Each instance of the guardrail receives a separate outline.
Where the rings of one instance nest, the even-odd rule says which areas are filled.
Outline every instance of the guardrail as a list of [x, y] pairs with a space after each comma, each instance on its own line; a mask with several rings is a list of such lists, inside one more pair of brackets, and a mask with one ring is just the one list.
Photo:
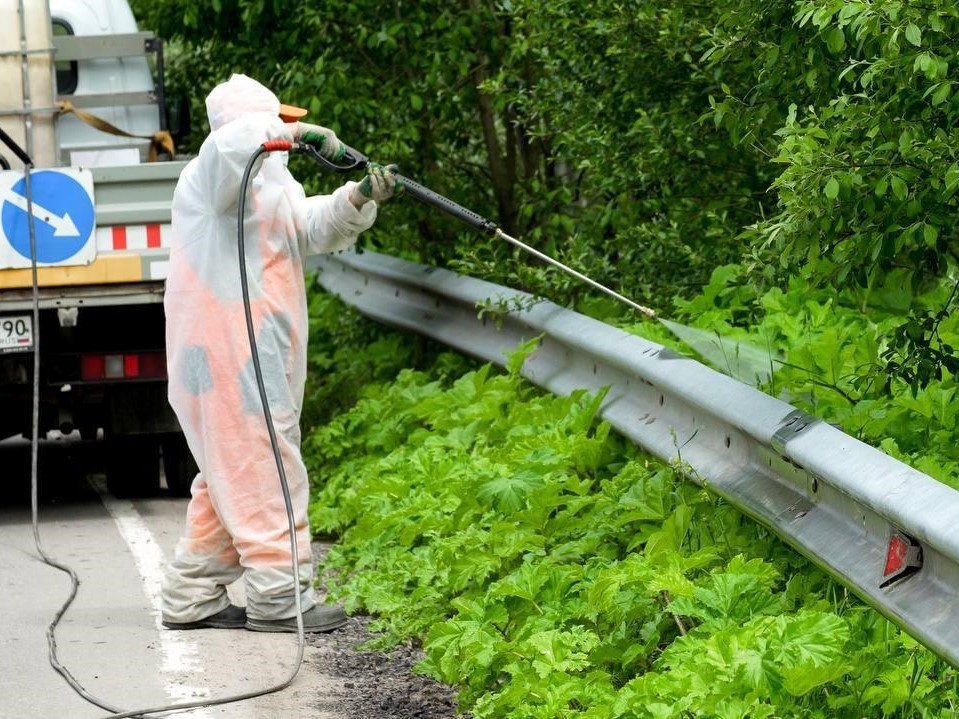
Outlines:
[[959, 493], [814, 417], [664, 347], [546, 301], [497, 319], [478, 319], [477, 303], [488, 300], [529, 304], [531, 295], [483, 281], [373, 253], [343, 253], [311, 260], [320, 284], [373, 319], [430, 337], [472, 355], [502, 365], [519, 343], [542, 335], [540, 347], [525, 360], [522, 375], [555, 394], [609, 387], [600, 414], [619, 432], [664, 461], [681, 460], [694, 471], [694, 479], [770, 529], [898, 625], [952, 664], [959, 663]]

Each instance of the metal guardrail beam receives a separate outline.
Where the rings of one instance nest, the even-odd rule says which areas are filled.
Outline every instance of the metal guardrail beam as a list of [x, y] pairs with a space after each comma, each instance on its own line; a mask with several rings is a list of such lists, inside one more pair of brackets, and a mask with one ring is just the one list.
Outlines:
[[[501, 322], [477, 319], [476, 303], [489, 299], [530, 301], [530, 295], [480, 280], [374, 253], [345, 253], [311, 259], [321, 285], [375, 320], [425, 335], [480, 358], [502, 365], [517, 344], [542, 335], [540, 347], [526, 359], [522, 372], [531, 381], [561, 396], [579, 388], [596, 391], [609, 386], [600, 414], [619, 432], [664, 461], [682, 460], [694, 470], [697, 481], [767, 527], [929, 648], [956, 666], [959, 659], [959, 492], [773, 397], [764, 394], [661, 346], [545, 301], [505, 316]], [[884, 575], [892, 537], [904, 536], [896, 546], [919, 565], [891, 581]]]

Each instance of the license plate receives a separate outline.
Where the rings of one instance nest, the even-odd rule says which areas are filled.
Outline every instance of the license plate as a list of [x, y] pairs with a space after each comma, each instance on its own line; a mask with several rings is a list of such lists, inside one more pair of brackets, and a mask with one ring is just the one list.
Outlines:
[[24, 351], [29, 351], [34, 348], [32, 315], [12, 315], [10, 316], [0, 316], [0, 353]]

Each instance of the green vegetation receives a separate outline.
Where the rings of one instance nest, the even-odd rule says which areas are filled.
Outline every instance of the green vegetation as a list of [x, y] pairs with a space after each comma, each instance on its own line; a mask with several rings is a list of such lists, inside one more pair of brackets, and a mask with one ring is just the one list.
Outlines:
[[393, 382], [369, 384], [354, 407], [311, 433], [305, 444], [317, 492], [310, 516], [314, 529], [339, 536], [326, 562], [327, 585], [352, 611], [372, 612], [387, 644], [411, 638], [424, 642], [423, 671], [462, 688], [461, 704], [478, 719], [754, 717], [955, 717], [956, 674], [755, 524], [686, 479], [682, 465], [666, 468], [639, 453], [595, 418], [601, 397], [579, 393], [563, 398], [542, 395], [515, 374], [530, 346], [513, 356], [509, 373], [498, 373], [488, 365], [467, 371], [463, 358], [443, 355], [425, 372], [402, 370]]
[[[170, 40], [171, 88], [192, 98], [196, 145], [205, 132], [203, 95], [234, 70], [269, 83], [285, 100], [305, 105], [350, 144], [488, 217], [530, 243], [661, 313], [717, 335], [717, 341], [746, 340], [778, 358], [767, 390], [959, 488], [956, 402], [959, 336], [956, 209], [959, 205], [959, 0], [706, 0], [702, 2], [471, 0], [465, 3], [274, 0], [134, 0], [140, 23]], [[332, 558], [334, 587], [354, 607], [374, 612], [393, 640], [419, 636], [427, 650], [426, 671], [464, 687], [464, 705], [480, 717], [864, 717], [954, 717], [956, 675], [760, 530], [683, 480], [681, 468], [657, 467], [594, 422], [595, 398], [545, 399], [520, 382], [344, 315], [328, 298], [316, 297], [305, 437], [316, 489], [315, 526], [342, 537]], [[407, 199], [387, 204], [364, 245], [522, 288], [665, 343], [675, 339], [602, 296]], [[294, 170], [314, 191], [338, 182], [295, 158]]]

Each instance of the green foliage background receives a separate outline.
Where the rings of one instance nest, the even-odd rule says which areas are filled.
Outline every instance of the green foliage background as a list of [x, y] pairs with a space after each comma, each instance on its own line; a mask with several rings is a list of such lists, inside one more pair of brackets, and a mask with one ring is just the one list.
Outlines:
[[[133, 0], [141, 25], [169, 40], [169, 92], [190, 98], [195, 126], [185, 149], [195, 149], [206, 132], [203, 96], [233, 71], [253, 75], [359, 149], [501, 224], [506, 230], [662, 314], [716, 333], [717, 342], [750, 341], [777, 357], [775, 374], [765, 388], [954, 486], [959, 486], [956, 396], [957, 190], [959, 186], [959, 3], [954, 0], [658, 0], [466, 0], [462, 3], [277, 0]], [[513, 379], [459, 379], [468, 368], [406, 339], [366, 325], [322, 297], [315, 299], [311, 381], [305, 419], [318, 494], [317, 526], [345, 537], [334, 563], [346, 576], [338, 590], [355, 606], [380, 613], [393, 636], [426, 635], [429, 671], [464, 685], [466, 701], [481, 716], [565, 716], [544, 697], [541, 713], [510, 714], [506, 706], [535, 686], [561, 687], [563, 708], [607, 707], [587, 716], [951, 716], [955, 676], [875, 617], [792, 558], [663, 469], [651, 469], [608, 437], [594, 467], [550, 468], [535, 480], [517, 470], [489, 473], [521, 456], [478, 453], [472, 475], [456, 478], [461, 495], [489, 503], [454, 515], [463, 498], [437, 506], [431, 455], [491, 447], [475, 427], [437, 429], [434, 402], [492, 403], [494, 418], [530, 426], [546, 411]], [[361, 244], [528, 290], [661, 341], [675, 342], [660, 326], [639, 322], [614, 302], [406, 198], [387, 204]], [[533, 496], [567, 497], [544, 522], [553, 522], [573, 503], [619, 507], [623, 494], [655, 486], [668, 495], [649, 527], [629, 526], [629, 539], [589, 536], [605, 549], [589, 563], [572, 550], [565, 565], [543, 546], [494, 547], [488, 535], [505, 522], [527, 538]], [[666, 530], [682, 506], [714, 543], [684, 531], [671, 550], [678, 583], [662, 589], [655, 581], [628, 587], [629, 602], [595, 589], [592, 582], [650, 569], [649, 536]], [[773, 597], [774, 608], [712, 614], [699, 601], [723, 582]], [[458, 542], [483, 549], [459, 579], [438, 574]], [[312, 192], [338, 182], [295, 160], [292, 168]], [[732, 694], [718, 698], [707, 685], [726, 657]], [[791, 632], [826, 638], [818, 655], [808, 657]], [[464, 390], [477, 382], [509, 399], [495, 402]], [[605, 602], [606, 619], [585, 615], [583, 598]], [[416, 590], [424, 593], [413, 617], [398, 598]], [[433, 512], [436, 525], [419, 534], [403, 528]], [[423, 476], [388, 475], [415, 461], [426, 462]], [[562, 430], [587, 439], [602, 431], [585, 423]], [[572, 529], [536, 541], [586, 541]], [[687, 636], [668, 628], [674, 617], [694, 628]], [[412, 364], [428, 371], [421, 375], [396, 373]]]
[[[236, 70], [257, 77], [374, 158], [398, 162], [408, 175], [496, 221], [534, 245], [661, 313], [736, 340], [748, 340], [784, 359], [768, 389], [956, 485], [959, 452], [951, 406], [959, 370], [955, 215], [959, 182], [959, 96], [956, 92], [959, 4], [953, 0], [711, 0], [707, 2], [474, 0], [459, 4], [432, 2], [309, 2], [301, 0], [134, 1], [140, 22], [170, 40], [170, 92], [192, 100], [195, 148], [206, 132], [203, 98], [210, 88]], [[532, 291], [656, 339], [667, 339], [656, 325], [636, 323], [629, 310], [500, 243], [472, 234], [432, 209], [402, 198], [387, 205], [362, 244]], [[294, 157], [294, 169], [312, 191], [339, 182]]]
[[[959, 183], [956, 70], [959, 5], [953, 0], [710, 0], [706, 2], [473, 0], [462, 2], [311, 2], [307, 0], [133, 0], [140, 22], [170, 40], [170, 93], [190, 98], [195, 123], [188, 145], [195, 148], [206, 131], [203, 98], [210, 88], [236, 70], [255, 76], [375, 159], [399, 163], [404, 173], [490, 218], [552, 255], [669, 316], [683, 315], [675, 300], [694, 298], [718, 265], [741, 264], [738, 282], [751, 287], [753, 300], [732, 319], [746, 326], [762, 315], [765, 291], [798, 282], [833, 293], [835, 302], [877, 319], [898, 318], [883, 327], [877, 354], [856, 371], [870, 387], [889, 392], [894, 381], [905, 381], [914, 391], [959, 369], [943, 324], [950, 315], [957, 247], [954, 217]], [[538, 292], [606, 319], [625, 311], [503, 245], [469, 234], [451, 220], [408, 199], [384, 208], [378, 227], [363, 240], [368, 245]], [[313, 191], [336, 182], [301, 162], [294, 167]]]

